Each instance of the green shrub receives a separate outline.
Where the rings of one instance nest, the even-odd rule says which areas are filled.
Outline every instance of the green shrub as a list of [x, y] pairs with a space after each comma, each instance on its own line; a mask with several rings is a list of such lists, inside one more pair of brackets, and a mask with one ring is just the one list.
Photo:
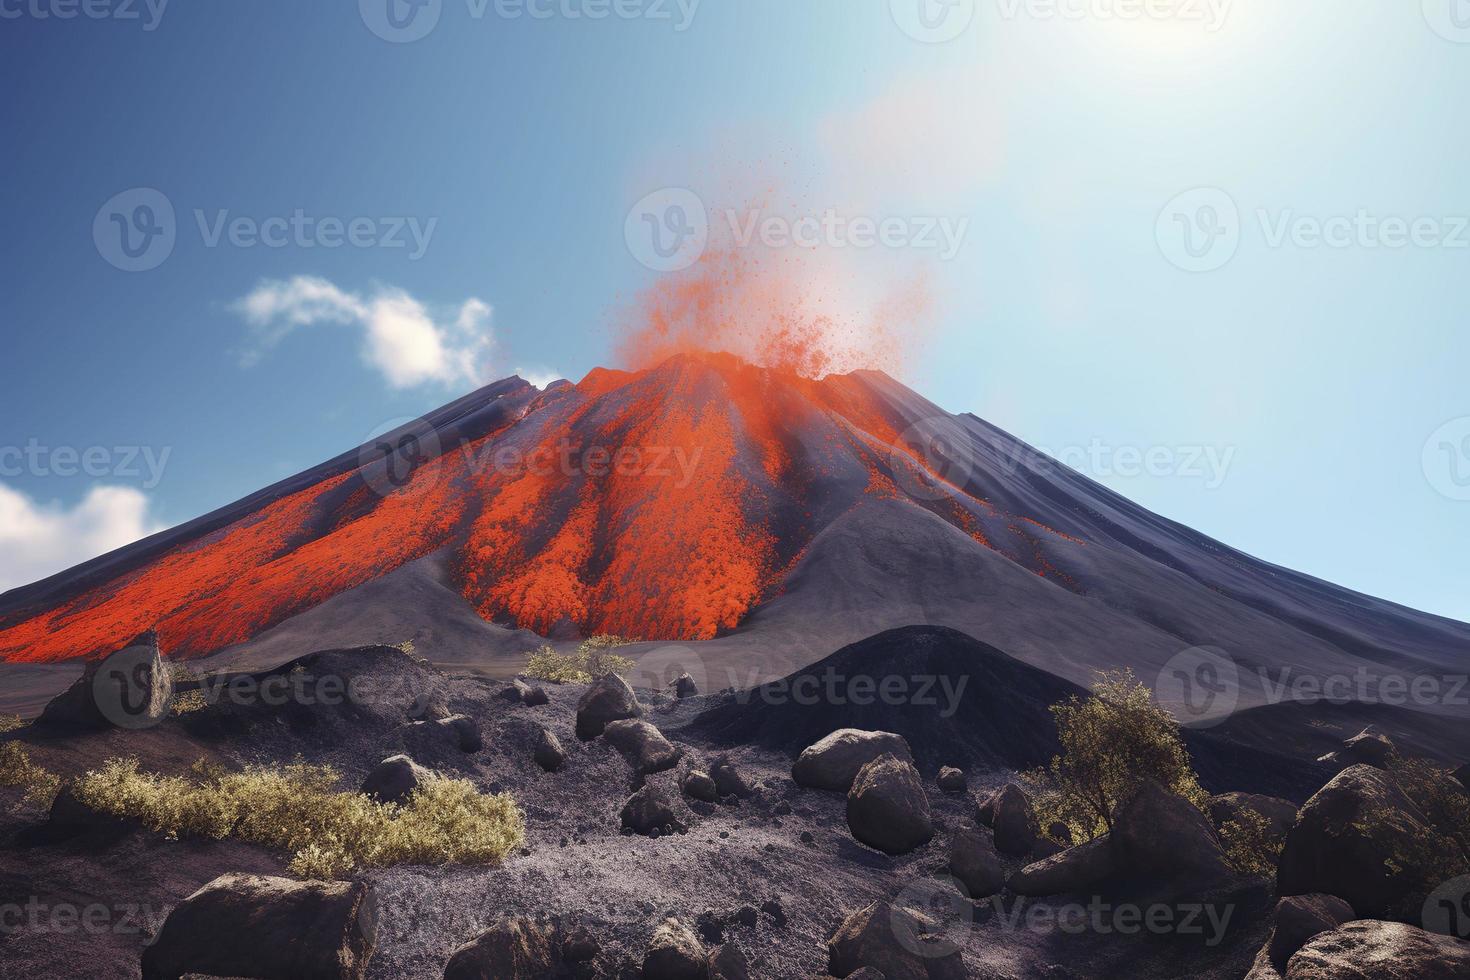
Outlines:
[[1275, 874], [1283, 843], [1272, 837], [1270, 821], [1263, 815], [1248, 808], [1241, 808], [1236, 815], [1219, 827], [1219, 834], [1227, 858], [1233, 869], [1239, 873], [1256, 877], [1269, 877]]
[[24, 789], [24, 800], [48, 810], [62, 786], [60, 778], [32, 762], [26, 749], [21, 743], [13, 742], [0, 743], [0, 786], [17, 787]]
[[229, 837], [291, 852], [290, 871], [304, 877], [335, 878], [358, 867], [403, 864], [495, 864], [524, 841], [524, 816], [510, 795], [481, 795], [469, 781], [433, 776], [401, 805], [380, 803], [358, 793], [338, 791], [339, 775], [333, 768], [299, 763], [286, 766], [253, 767], [234, 774], [204, 763], [195, 764], [196, 778], [142, 773], [136, 759], [113, 759], [78, 779], [74, 790], [82, 803], [102, 812], [138, 820], [149, 829], [173, 836]]
[[548, 643], [531, 654], [523, 673], [528, 676], [554, 683], [587, 683], [610, 674], [622, 674], [633, 668], [636, 662], [608, 651], [633, 642], [624, 638], [603, 634], [584, 640], [574, 654], [561, 654]]
[[1153, 779], [1205, 811], [1209, 801], [1192, 768], [1177, 720], [1152, 699], [1151, 692], [1128, 670], [1101, 673], [1091, 695], [1084, 698], [1076, 696], [1052, 707], [1062, 751], [1048, 766], [1024, 774], [1022, 780], [1031, 792], [1041, 827], [1058, 820], [1068, 826], [1075, 841], [1081, 844], [1111, 830], [1117, 806], [1129, 799], [1145, 779]]

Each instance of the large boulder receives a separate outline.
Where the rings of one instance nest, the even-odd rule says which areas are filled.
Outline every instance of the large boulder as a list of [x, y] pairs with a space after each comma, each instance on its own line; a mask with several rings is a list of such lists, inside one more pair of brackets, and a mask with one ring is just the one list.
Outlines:
[[149, 630], [112, 654], [87, 665], [81, 677], [46, 705], [37, 721], [40, 725], [83, 730], [101, 730], [110, 728], [141, 729], [157, 724], [167, 716], [173, 692], [171, 674], [162, 657], [157, 633]]
[[523, 918], [506, 918], [499, 921], [474, 939], [461, 946], [452, 954], [444, 973], [444, 980], [538, 980], [553, 975], [561, 962], [561, 949], [555, 929], [548, 925]]
[[892, 855], [906, 853], [926, 843], [933, 837], [934, 829], [929, 806], [918, 772], [910, 762], [885, 754], [865, 765], [859, 772], [848, 794], [847, 807], [847, 822], [854, 837], [863, 843]]
[[1332, 930], [1355, 918], [1352, 908], [1340, 898], [1327, 895], [1302, 895], [1283, 898], [1279, 900], [1273, 914], [1272, 931], [1265, 948], [1267, 956], [1278, 970], [1284, 970], [1291, 957], [1318, 934]]
[[1317, 935], [1290, 958], [1285, 976], [1289, 980], [1463, 980], [1470, 975], [1470, 943], [1432, 933], [1401, 923], [1370, 920], [1351, 921], [1334, 930]]
[[648, 722], [636, 719], [625, 719], [610, 722], [604, 727], [603, 734], [604, 738], [627, 757], [640, 774], [646, 775], [667, 770], [676, 766], [683, 752], [666, 739], [657, 727]]
[[1210, 802], [1210, 817], [1217, 830], [1228, 822], [1238, 820], [1243, 813], [1254, 813], [1266, 819], [1268, 838], [1278, 843], [1283, 842], [1295, 822], [1299, 807], [1288, 800], [1257, 794], [1230, 792], [1213, 796]]
[[1410, 800], [1385, 771], [1359, 764], [1337, 775], [1302, 807], [1297, 822], [1288, 836], [1278, 866], [1277, 892], [1281, 895], [1327, 893], [1346, 900], [1359, 916], [1419, 922], [1424, 900], [1441, 883], [1469, 871], [1463, 851]]
[[941, 935], [935, 922], [916, 911], [879, 901], [849, 915], [828, 942], [828, 970], [833, 977], [849, 977], [864, 969], [876, 970], [887, 980], [963, 980], [967, 975], [960, 951]]
[[989, 836], [978, 830], [962, 827], [951, 836], [948, 860], [948, 872], [964, 885], [971, 899], [981, 899], [999, 892], [1005, 883], [1005, 874], [995, 848]]
[[410, 726], [412, 730], [429, 734], [436, 739], [451, 745], [466, 753], [474, 753], [483, 749], [483, 739], [477, 723], [467, 716], [459, 714], [439, 719], [414, 721]]
[[673, 802], [662, 788], [653, 783], [648, 783], [636, 792], [623, 807], [620, 816], [622, 827], [633, 832], [646, 835], [671, 828], [678, 829], [682, 826]]
[[379, 802], [401, 804], [432, 777], [430, 771], [418, 765], [406, 755], [401, 754], [384, 759], [366, 776], [359, 791]]
[[576, 733], [579, 739], [588, 741], [601, 735], [608, 724], [617, 721], [642, 717], [643, 709], [629, 684], [621, 676], [610, 674], [595, 681], [583, 695], [578, 704], [576, 716]]
[[907, 742], [902, 736], [886, 732], [840, 728], [802, 751], [792, 768], [793, 779], [801, 786], [847, 793], [862, 767], [886, 753], [912, 765], [913, 757]]
[[1015, 784], [1008, 784], [995, 792], [977, 808], [977, 821], [994, 829], [997, 848], [1003, 853], [1014, 856], [1025, 856], [1031, 854], [1037, 845], [1039, 834], [1038, 823], [1029, 796]]
[[374, 949], [377, 926], [377, 910], [370, 888], [363, 882], [305, 882], [243, 874], [226, 874], [200, 888], [173, 909], [153, 943], [142, 953], [142, 980], [175, 980], [187, 974], [227, 977], [250, 977], [262, 980], [316, 980], [363, 977]]
[[1110, 836], [1104, 835], [1098, 838], [1066, 849], [1058, 853], [1028, 865], [1014, 873], [1007, 883], [1007, 887], [1016, 894], [1031, 897], [1082, 893], [1116, 874], [1118, 870]]
[[685, 924], [674, 918], [667, 918], [657, 927], [651, 939], [644, 958], [642, 975], [645, 980], [707, 980], [709, 973], [709, 953], [696, 935]]
[[549, 729], [541, 728], [536, 736], [536, 742], [533, 752], [533, 758], [537, 765], [547, 772], [554, 772], [560, 769], [565, 763], [567, 755], [559, 739]]
[[1369, 728], [1366, 728], [1358, 734], [1344, 741], [1338, 757], [1346, 766], [1359, 765], [1367, 765], [1382, 769], [1388, 769], [1396, 750], [1394, 744], [1390, 738]]
[[1186, 799], [1169, 791], [1154, 780], [1145, 780], [1130, 799], [1121, 806], [1115, 815], [1111, 837], [1114, 860], [1119, 868], [1131, 874], [1161, 878], [1189, 890], [1207, 890], [1230, 879], [1232, 875], [1221, 842], [1206, 816]]
[[727, 942], [710, 952], [708, 963], [709, 980], [751, 980], [750, 965], [743, 952], [732, 942]]

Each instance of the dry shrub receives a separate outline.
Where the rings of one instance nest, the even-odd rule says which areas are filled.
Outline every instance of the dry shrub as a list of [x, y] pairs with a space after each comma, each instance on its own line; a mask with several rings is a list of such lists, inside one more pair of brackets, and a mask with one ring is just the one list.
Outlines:
[[230, 837], [292, 852], [291, 871], [304, 877], [337, 878], [358, 867], [403, 864], [494, 864], [524, 841], [524, 816], [509, 795], [482, 795], [469, 781], [433, 776], [402, 805], [380, 803], [358, 793], [337, 790], [340, 776], [332, 767], [298, 763], [286, 766], [252, 767], [234, 774], [206, 764], [195, 765], [196, 778], [143, 773], [134, 759], [114, 759], [77, 779], [75, 791], [81, 802], [101, 812], [136, 819], [151, 830], [176, 836]]
[[0, 734], [9, 733], [23, 727], [24, 723], [19, 715], [11, 714], [0, 715]]
[[602, 634], [584, 640], [574, 654], [560, 654], [552, 645], [544, 645], [531, 654], [523, 674], [553, 683], [585, 683], [615, 673], [622, 674], [636, 666], [633, 660], [607, 652], [617, 647], [626, 645], [633, 641], [612, 635]]
[[17, 742], [0, 743], [0, 786], [17, 787], [24, 789], [24, 801], [46, 809], [50, 807], [60, 789], [61, 783], [60, 778], [32, 762], [25, 747]]

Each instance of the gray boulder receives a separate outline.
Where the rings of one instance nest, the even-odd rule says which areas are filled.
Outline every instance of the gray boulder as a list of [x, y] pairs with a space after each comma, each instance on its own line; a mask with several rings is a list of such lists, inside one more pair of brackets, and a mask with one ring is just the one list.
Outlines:
[[565, 763], [567, 756], [564, 748], [554, 733], [543, 727], [536, 736], [536, 743], [533, 753], [533, 758], [537, 765], [547, 772], [554, 772], [559, 770]]
[[710, 774], [716, 785], [718, 794], [721, 799], [732, 797], [744, 799], [754, 795], [754, 789], [745, 777], [727, 756], [719, 756], [710, 767]]
[[672, 682], [671, 687], [677, 699], [683, 699], [697, 696], [700, 692], [696, 680], [686, 671]]
[[811, 788], [845, 792], [850, 789], [859, 771], [867, 764], [885, 753], [912, 764], [914, 760], [906, 739], [893, 733], [840, 728], [802, 751], [792, 768], [793, 779], [800, 785]]
[[1068, 848], [1054, 855], [1028, 865], [1014, 873], [1006, 884], [1009, 889], [1019, 895], [1034, 897], [1085, 892], [1116, 874], [1118, 869], [1109, 835], [1104, 835], [1091, 841]]
[[962, 827], [951, 836], [948, 860], [948, 872], [964, 885], [970, 898], [978, 900], [999, 892], [1005, 884], [1005, 873], [995, 848], [989, 836], [981, 831]]
[[709, 980], [709, 953], [692, 930], [676, 918], [667, 918], [657, 927], [650, 941], [643, 963], [643, 977], [647, 980]]
[[621, 825], [628, 830], [645, 835], [671, 827], [677, 829], [681, 826], [676, 808], [663, 789], [649, 782], [636, 792], [625, 804], [620, 814]]
[[994, 830], [996, 846], [1003, 853], [1014, 856], [1026, 856], [1033, 852], [1038, 842], [1039, 828], [1029, 796], [1015, 784], [1007, 784], [989, 797], [977, 810], [977, 819], [981, 824], [990, 826]]
[[1470, 871], [1463, 852], [1451, 837], [1433, 824], [1383, 770], [1358, 764], [1337, 775], [1302, 807], [1296, 824], [1287, 837], [1278, 866], [1277, 890], [1280, 895], [1323, 893], [1346, 899], [1359, 916], [1419, 922], [1424, 900], [1440, 883]]
[[363, 977], [376, 941], [377, 910], [370, 888], [363, 882], [305, 882], [243, 874], [226, 874], [200, 888], [172, 910], [155, 940], [142, 955], [142, 980], [175, 980], [189, 973], [225, 977], [250, 977], [262, 980], [310, 980]]
[[683, 777], [681, 781], [681, 789], [685, 794], [693, 799], [711, 803], [715, 802], [719, 799], [717, 785], [712, 777], [704, 771], [691, 769]]
[[149, 630], [112, 654], [87, 664], [81, 677], [46, 705], [37, 721], [38, 725], [85, 730], [102, 730], [115, 727], [132, 730], [150, 727], [166, 719], [173, 693], [171, 675], [161, 653], [157, 634]]
[[963, 980], [967, 975], [960, 951], [941, 935], [935, 922], [918, 912], [879, 901], [849, 915], [828, 942], [828, 970], [833, 977], [850, 977], [865, 969], [876, 971], [888, 980]]
[[646, 721], [635, 719], [625, 719], [607, 723], [603, 731], [603, 738], [626, 756], [640, 774], [646, 775], [667, 770], [676, 766], [683, 752], [667, 740], [657, 727]]
[[477, 724], [467, 716], [459, 714], [436, 720], [424, 720], [413, 722], [411, 728], [415, 730], [429, 733], [445, 741], [466, 753], [479, 752], [483, 747], [483, 740]]
[[1387, 769], [1396, 751], [1394, 743], [1388, 737], [1367, 727], [1358, 734], [1344, 741], [1338, 757], [1346, 766], [1359, 765], [1368, 765], [1381, 769]]
[[401, 804], [431, 777], [430, 771], [418, 765], [406, 755], [401, 754], [385, 759], [369, 772], [361, 785], [360, 792], [380, 802]]
[[1356, 920], [1315, 936], [1290, 958], [1285, 976], [1289, 980], [1463, 980], [1470, 975], [1470, 943], [1431, 933], [1402, 923], [1370, 920]]
[[1288, 896], [1279, 900], [1273, 914], [1272, 932], [1266, 945], [1267, 956], [1278, 969], [1284, 970], [1291, 957], [1318, 934], [1332, 930], [1355, 918], [1352, 908], [1341, 899], [1326, 895]]
[[918, 772], [910, 762], [885, 754], [865, 765], [858, 774], [847, 797], [847, 822], [854, 837], [861, 842], [891, 855], [906, 853], [932, 840], [934, 830], [930, 810]]
[[1158, 877], [1189, 890], [1207, 890], [1229, 880], [1232, 876], [1222, 845], [1208, 818], [1191, 803], [1152, 780], [1145, 780], [1132, 798], [1121, 806], [1115, 816], [1111, 839], [1116, 865], [1132, 874]]
[[583, 695], [578, 704], [576, 716], [576, 733], [579, 740], [588, 741], [601, 735], [608, 724], [615, 721], [638, 718], [643, 715], [643, 709], [631, 687], [621, 676], [610, 674], [595, 681]]
[[967, 787], [967, 780], [965, 772], [957, 768], [945, 766], [941, 768], [936, 779], [936, 785], [943, 791], [949, 793], [963, 793]]
[[506, 918], [500, 920], [476, 938], [461, 946], [452, 954], [444, 973], [444, 980], [539, 980], [554, 975], [561, 962], [561, 947], [557, 940], [556, 932], [551, 926], [522, 918]]

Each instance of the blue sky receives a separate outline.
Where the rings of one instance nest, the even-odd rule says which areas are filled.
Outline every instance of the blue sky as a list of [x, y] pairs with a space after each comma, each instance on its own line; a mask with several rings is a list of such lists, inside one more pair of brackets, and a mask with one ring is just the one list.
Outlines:
[[[851, 232], [827, 232], [800, 266], [856, 324], [912, 276], [923, 277], [933, 310], [893, 328], [913, 337], [901, 377], [946, 409], [982, 415], [1158, 511], [1262, 557], [1420, 608], [1470, 620], [1470, 479], [1469, 182], [1470, 11], [1463, 0], [1166, 0], [1147, 9], [1133, 0], [964, 0], [917, 18], [920, 0], [488, 0], [437, 0], [408, 21], [418, 40], [388, 40], [387, 2], [94, 5], [106, 17], [72, 16], [59, 0], [0, 0], [3, 272], [0, 306], [8, 370], [0, 404], [0, 589], [49, 573], [150, 529], [185, 520], [352, 446], [389, 421], [418, 414], [494, 376], [574, 377], [611, 361], [632, 298], [658, 277], [624, 233], [635, 203], [666, 188], [692, 189], [718, 229], [723, 209], [762, 206], [788, 222], [805, 215], [894, 222], [894, 240], [867, 248]], [[118, 267], [152, 262], [160, 197], [174, 211], [172, 248], [145, 272]], [[136, 262], [119, 251], [118, 221], [146, 248]], [[931, 248], [927, 228], [958, 232], [952, 248]]]

